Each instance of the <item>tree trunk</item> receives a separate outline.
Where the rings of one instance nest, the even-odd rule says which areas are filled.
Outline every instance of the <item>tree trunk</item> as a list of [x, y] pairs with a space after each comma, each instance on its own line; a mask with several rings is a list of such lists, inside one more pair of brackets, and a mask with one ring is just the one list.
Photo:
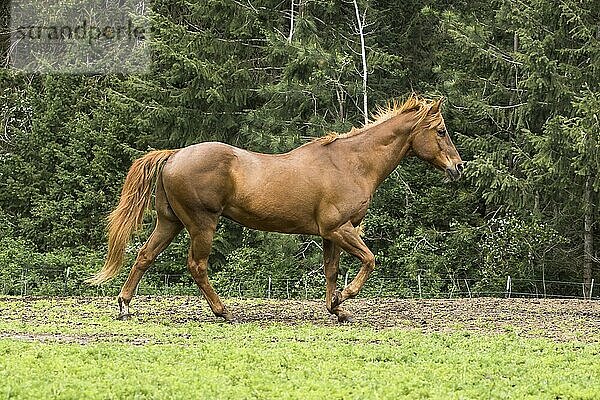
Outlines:
[[367, 88], [368, 72], [366, 56], [365, 40], [364, 29], [364, 25], [366, 17], [366, 9], [364, 12], [362, 18], [360, 14], [358, 5], [357, 0], [353, 0], [355, 11], [357, 23], [358, 33], [360, 37], [362, 66], [363, 68], [362, 72], [363, 88], [363, 106], [364, 124], [367, 125], [369, 120], [368, 109], [368, 101]]
[[289, 31], [288, 42], [291, 43], [293, 38], [294, 31], [295, 17], [295, 0], [291, 0], [290, 19], [290, 27]]
[[583, 199], [584, 203], [584, 258], [583, 273], [584, 297], [589, 299], [590, 295], [592, 277], [593, 259], [594, 250], [593, 241], [593, 205], [591, 201], [592, 199], [591, 178], [587, 176], [586, 180]]
[[[508, 118], [508, 138], [511, 150], [509, 155], [508, 164], [509, 171], [513, 173], [515, 168], [514, 163], [514, 138], [513, 129], [516, 133], [518, 129], [518, 112], [517, 108], [510, 108], [507, 110]], [[511, 96], [510, 102], [511, 106], [519, 103], [518, 85], [519, 81], [519, 69], [517, 65], [513, 65], [514, 71], [514, 90]], [[516, 32], [513, 33], [513, 52], [518, 52], [519, 48], [519, 38]]]

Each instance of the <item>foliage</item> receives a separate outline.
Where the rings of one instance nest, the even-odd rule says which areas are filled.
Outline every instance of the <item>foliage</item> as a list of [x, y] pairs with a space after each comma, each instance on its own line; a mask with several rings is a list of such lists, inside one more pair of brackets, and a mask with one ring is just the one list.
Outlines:
[[[409, 295], [419, 276], [438, 282], [425, 289], [432, 294], [446, 291], [457, 279], [472, 278], [484, 289], [506, 274], [519, 277], [575, 280], [598, 273], [597, 265], [585, 276], [581, 260], [595, 260], [596, 254], [583, 254], [583, 220], [598, 220], [597, 191], [600, 73], [597, 20], [599, 3], [591, 0], [512, 2], [502, 0], [465, 2], [362, 0], [358, 4], [366, 13], [370, 109], [414, 90], [431, 96], [446, 95], [445, 120], [468, 167], [464, 182], [448, 184], [421, 162], [406, 160], [378, 190], [365, 223], [365, 240], [378, 256], [375, 276], [397, 278], [397, 284], [371, 290]], [[157, 0], [150, 14], [152, 63], [148, 74], [118, 75], [23, 74], [8, 68], [0, 68], [0, 238], [6, 245], [1, 272], [15, 277], [19, 269], [48, 265], [63, 272], [39, 272], [58, 285], [44, 293], [61, 293], [58, 275], [77, 270], [85, 273], [99, 266], [105, 247], [104, 218], [117, 201], [122, 182], [131, 161], [152, 148], [176, 148], [214, 139], [261, 152], [283, 152], [330, 131], [344, 131], [361, 124], [361, 63], [352, 3], [331, 0], [295, 2], [294, 28], [291, 32], [290, 2], [243, 3], [218, 0], [199, 2]], [[319, 274], [320, 248], [313, 238], [257, 233], [225, 220], [218, 230], [211, 257], [211, 274], [219, 287], [231, 288], [230, 276], [248, 282], [264, 276], [295, 281], [307, 273]], [[147, 278], [149, 288], [162, 276], [169, 273], [184, 292], [191, 282], [185, 271], [188, 237], [182, 233], [159, 259]], [[127, 250], [129, 264], [152, 228], [151, 218]], [[356, 260], [343, 257], [342, 274], [358, 269]]]
[[82, 282], [90, 276], [103, 264], [103, 254], [85, 247], [58, 249], [42, 253], [31, 251], [32, 245], [21, 239], [6, 238], [0, 239], [0, 278], [2, 282], [0, 286], [0, 293], [4, 294], [21, 295], [33, 294], [38, 295], [46, 295], [99, 294], [97, 290], [86, 285]]
[[[594, 170], [597, 148], [594, 138], [593, 105], [599, 89], [598, 70], [599, 66], [597, 28], [592, 15], [598, 15], [598, 3], [591, 1], [578, 2], [564, 1], [558, 6], [552, 2], [541, 0], [531, 4], [500, 1], [476, 4], [477, 15], [468, 10], [443, 10], [438, 13], [453, 43], [444, 53], [444, 88], [461, 113], [453, 115], [461, 132], [460, 143], [473, 156], [466, 174], [469, 182], [486, 202], [486, 210], [492, 214], [510, 212], [520, 214], [525, 220], [540, 221], [550, 230], [545, 238], [545, 248], [556, 247], [553, 274], [556, 279], [585, 275], [582, 266], [583, 255], [584, 218], [595, 222], [598, 218], [598, 210], [595, 206], [598, 182]], [[562, 240], [555, 242], [551, 231], [559, 232]], [[578, 248], [579, 256], [573, 256], [573, 247]], [[578, 129], [572, 129], [573, 124], [581, 124]]]
[[[506, 281], [508, 275], [513, 279], [526, 279], [532, 276], [545, 277], [545, 271], [540, 270], [544, 265], [545, 258], [551, 253], [555, 247], [565, 243], [566, 239], [558, 234], [552, 227], [532, 216], [520, 216], [507, 211], [500, 216], [496, 215], [489, 220], [480, 240], [481, 252], [481, 263], [479, 287], [493, 286], [498, 287], [498, 283]], [[518, 291], [519, 287], [515, 285], [513, 291]]]

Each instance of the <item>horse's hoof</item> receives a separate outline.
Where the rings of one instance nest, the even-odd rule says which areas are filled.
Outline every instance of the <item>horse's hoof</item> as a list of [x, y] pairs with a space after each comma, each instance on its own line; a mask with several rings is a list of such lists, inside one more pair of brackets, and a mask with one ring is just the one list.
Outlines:
[[233, 316], [233, 314], [229, 313], [225, 313], [227, 314], [217, 315], [222, 318], [223, 318], [225, 323], [232, 324], [236, 324], [239, 322], [238, 319]]
[[353, 324], [355, 321], [352, 315], [348, 314], [339, 314], [338, 317], [338, 321], [339, 323], [348, 324]]
[[134, 316], [130, 313], [125, 313], [123, 314], [119, 314], [117, 318], [117, 320], [125, 321], [128, 320], [129, 320]]

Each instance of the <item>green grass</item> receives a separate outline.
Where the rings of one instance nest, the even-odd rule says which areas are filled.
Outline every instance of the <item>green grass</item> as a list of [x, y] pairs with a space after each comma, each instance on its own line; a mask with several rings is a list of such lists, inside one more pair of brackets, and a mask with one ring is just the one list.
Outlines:
[[[488, 335], [463, 332], [424, 334], [413, 330], [393, 329], [376, 330], [365, 326], [331, 326], [268, 324], [229, 325], [216, 322], [172, 322], [167, 319], [151, 321], [115, 321], [107, 311], [85, 305], [72, 315], [63, 307], [64, 314], [54, 313], [51, 301], [41, 300], [30, 306], [44, 317], [33, 321], [7, 317], [0, 318], [0, 330], [6, 338], [0, 340], [0, 399], [349, 399], [600, 399], [600, 345], [596, 343], [570, 342], [559, 343], [544, 339], [524, 339], [512, 333]], [[0, 310], [4, 316], [20, 306], [0, 302]], [[15, 336], [29, 334], [46, 340], [16, 340]], [[48, 334], [59, 335], [62, 341], [51, 338]]]

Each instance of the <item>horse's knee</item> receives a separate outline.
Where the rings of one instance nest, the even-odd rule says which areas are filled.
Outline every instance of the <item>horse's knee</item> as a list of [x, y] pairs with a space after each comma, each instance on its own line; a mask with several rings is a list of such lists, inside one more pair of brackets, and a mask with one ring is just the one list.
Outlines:
[[196, 263], [191, 263], [188, 267], [191, 274], [198, 284], [202, 284], [203, 285], [207, 283], [208, 283], [208, 272], [206, 267], [200, 264]]
[[369, 274], [375, 269], [375, 258], [373, 254], [371, 253], [369, 253], [365, 258], [364, 263], [364, 267]]

